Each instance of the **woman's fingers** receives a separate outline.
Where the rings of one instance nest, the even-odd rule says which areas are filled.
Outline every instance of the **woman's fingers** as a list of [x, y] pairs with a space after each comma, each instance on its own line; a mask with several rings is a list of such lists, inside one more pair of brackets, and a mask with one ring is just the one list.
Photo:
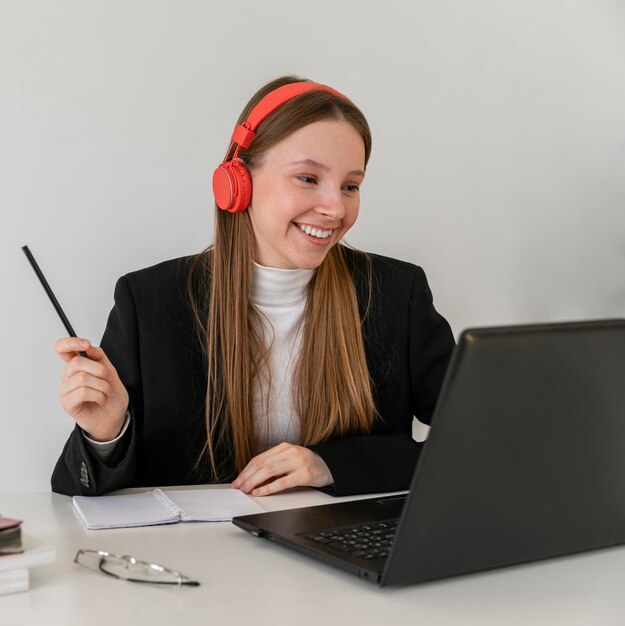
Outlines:
[[111, 385], [106, 379], [90, 373], [88, 371], [80, 370], [71, 375], [66, 377], [61, 385], [60, 392], [62, 396], [66, 396], [81, 388], [91, 389], [100, 392], [106, 396], [110, 395], [111, 391]]
[[253, 458], [233, 483], [232, 487], [255, 496], [267, 495], [290, 488], [300, 486], [313, 486], [320, 487], [333, 483], [332, 476], [325, 462], [316, 454], [307, 448], [300, 446], [283, 443]]
[[73, 357], [77, 356], [79, 352], [88, 350], [91, 344], [87, 339], [74, 337], [66, 337], [55, 342], [54, 348], [57, 353], [65, 362], [69, 362]]
[[63, 409], [74, 418], [78, 417], [80, 413], [87, 403], [94, 403], [104, 407], [107, 401], [107, 397], [102, 391], [87, 387], [80, 387], [62, 396], [61, 403]]
[[[78, 345], [72, 337], [58, 341], [55, 347], [67, 364], [61, 375], [61, 380], [65, 382], [79, 375], [74, 381], [89, 386], [93, 386], [93, 382], [89, 383], [89, 376], [105, 380], [112, 388], [121, 385], [117, 372], [102, 349], [89, 344], [84, 350], [86, 357], [78, 355], [73, 349]], [[96, 385], [97, 390], [102, 388]]]
[[262, 482], [263, 476], [267, 474], [267, 466], [273, 466], [283, 455], [284, 448], [289, 444], [282, 443], [254, 457], [243, 470], [232, 484], [233, 487], [247, 492], [251, 491], [254, 487]]
[[93, 376], [101, 378], [108, 378], [109, 373], [105, 365], [93, 359], [79, 356], [75, 356], [68, 361], [66, 366], [62, 373], [62, 380], [66, 380], [72, 377], [79, 372], [84, 372]]

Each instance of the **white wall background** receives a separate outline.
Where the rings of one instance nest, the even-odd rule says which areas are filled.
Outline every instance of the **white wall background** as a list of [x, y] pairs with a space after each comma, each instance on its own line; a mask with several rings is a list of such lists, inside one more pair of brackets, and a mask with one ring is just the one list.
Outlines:
[[439, 310], [447, 316], [457, 334], [465, 326], [621, 316], [625, 315], [625, 3], [618, 0], [284, 0], [213, 2], [209, 0], [0, 0], [0, 395], [0, 492], [48, 490], [51, 470], [73, 423], [58, 407], [57, 390], [61, 365], [51, 345], [64, 331], [19, 248], [29, 243], [78, 333], [99, 341], [110, 308], [115, 279], [125, 272], [204, 248], [212, 234], [211, 174], [225, 150], [235, 119], [246, 100], [262, 84], [283, 73], [298, 73], [341, 89], [360, 105], [372, 125], [374, 143], [359, 221], [348, 240], [355, 246], [421, 263], [428, 274]]

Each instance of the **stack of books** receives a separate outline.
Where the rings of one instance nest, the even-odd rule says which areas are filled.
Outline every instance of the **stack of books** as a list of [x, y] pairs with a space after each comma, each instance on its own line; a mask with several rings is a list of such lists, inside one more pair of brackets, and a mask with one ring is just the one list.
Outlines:
[[21, 531], [21, 521], [0, 516], [0, 595], [29, 590], [30, 581], [28, 568], [53, 562], [56, 556], [55, 548], [33, 537], [23, 535]]

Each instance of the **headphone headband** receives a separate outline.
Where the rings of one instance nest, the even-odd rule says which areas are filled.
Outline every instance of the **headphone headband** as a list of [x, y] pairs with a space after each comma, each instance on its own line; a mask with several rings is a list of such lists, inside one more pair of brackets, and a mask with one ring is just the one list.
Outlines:
[[287, 84], [274, 90], [262, 98], [259, 103], [255, 106], [244, 123], [236, 126], [232, 136], [232, 141], [243, 148], [249, 148], [255, 136], [255, 132], [260, 124], [273, 112], [278, 108], [293, 98], [309, 91], [316, 90], [322, 90], [347, 100], [345, 96], [337, 91], [325, 85], [305, 81]]

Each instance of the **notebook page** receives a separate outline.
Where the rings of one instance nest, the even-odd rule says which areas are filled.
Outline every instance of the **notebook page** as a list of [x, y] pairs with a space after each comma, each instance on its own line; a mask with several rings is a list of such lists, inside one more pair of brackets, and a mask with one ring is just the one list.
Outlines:
[[111, 496], [97, 496], [93, 497], [73, 496], [74, 507], [82, 519], [86, 527], [90, 529], [119, 528], [172, 523], [179, 521], [179, 517], [166, 510], [153, 495], [152, 492], [138, 494]]
[[164, 493], [181, 509], [180, 517], [181, 521], [229, 521], [235, 516], [259, 513], [265, 512], [263, 508], [242, 492], [236, 489], [224, 488], [170, 491]]

